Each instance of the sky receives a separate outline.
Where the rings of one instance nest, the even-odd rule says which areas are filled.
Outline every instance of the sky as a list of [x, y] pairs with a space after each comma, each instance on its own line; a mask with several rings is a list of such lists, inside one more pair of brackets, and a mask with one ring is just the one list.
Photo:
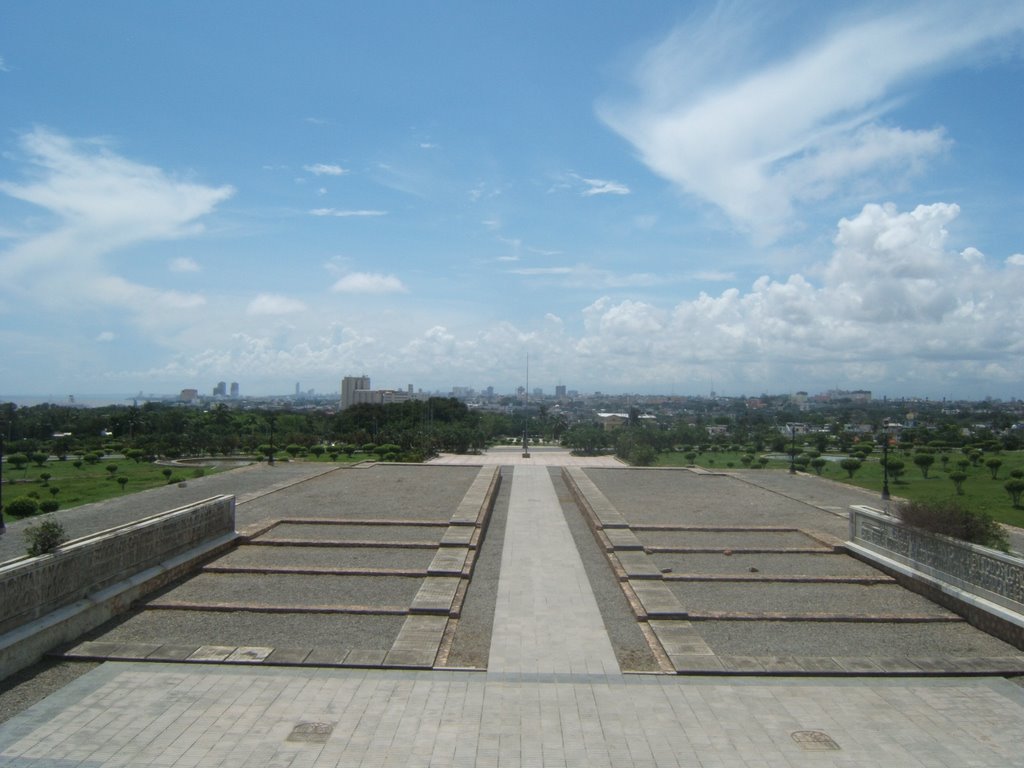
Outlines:
[[218, 381], [239, 382], [242, 395], [338, 391], [342, 376], [367, 374], [375, 387], [447, 391], [456, 386], [511, 392], [526, 382], [551, 394], [558, 383], [580, 392], [744, 395], [863, 388], [889, 397], [1020, 398], [1024, 391], [1024, 4], [1017, 2], [534, 2], [177, 2], [9, 0], [0, 7], [0, 395], [211, 392]]

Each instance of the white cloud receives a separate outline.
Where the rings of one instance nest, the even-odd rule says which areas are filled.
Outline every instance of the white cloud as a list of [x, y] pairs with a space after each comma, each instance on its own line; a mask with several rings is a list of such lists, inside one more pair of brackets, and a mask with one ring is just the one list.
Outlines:
[[201, 271], [199, 264], [193, 259], [189, 257], [176, 257], [169, 264], [170, 271], [184, 273]]
[[1024, 254], [1019, 253], [1009, 256], [1006, 260], [1006, 264], [1014, 266], [1024, 266]]
[[332, 287], [332, 291], [344, 293], [376, 294], [393, 293], [404, 293], [408, 290], [396, 276], [374, 273], [354, 272], [341, 277]]
[[280, 295], [274, 294], [259, 294], [250, 301], [245, 312], [250, 315], [269, 315], [276, 316], [292, 314], [303, 312], [307, 309], [306, 305], [301, 301]]
[[0, 192], [50, 211], [55, 217], [54, 225], [43, 233], [30, 235], [0, 254], [0, 275], [8, 276], [43, 272], [60, 263], [64, 269], [87, 265], [94, 267], [96, 260], [114, 250], [150, 240], [173, 239], [193, 235], [203, 230], [199, 221], [235, 192], [229, 185], [215, 188], [177, 180], [158, 168], [140, 164], [113, 153], [104, 141], [76, 141], [39, 127], [21, 138], [21, 145], [34, 172], [31, 182], [0, 181]]
[[315, 216], [348, 217], [374, 217], [387, 215], [387, 211], [361, 209], [353, 210], [326, 208], [312, 209], [309, 213]]
[[343, 168], [339, 165], [333, 164], [316, 163], [303, 166], [304, 170], [316, 176], [326, 175], [331, 176], [339, 176], [348, 173], [348, 170]]
[[110, 331], [104, 331], [97, 335], [95, 340], [98, 342], [105, 343], [112, 342], [116, 337], [114, 333]]
[[509, 270], [509, 273], [524, 276], [551, 275], [565, 275], [573, 273], [573, 268], [569, 267], [536, 267], [532, 268], [524, 268]]
[[0, 72], [9, 72], [10, 70], [5, 61], [3, 57], [0, 57]]
[[626, 195], [630, 194], [630, 189], [626, 186], [620, 183], [613, 181], [598, 179], [592, 179], [579, 177], [582, 182], [588, 186], [581, 194], [584, 196], [591, 196], [608, 194], [621, 195]]
[[419, 146], [423, 149], [428, 150], [437, 148], [438, 146], [437, 144], [428, 142], [421, 142]]
[[710, 282], [730, 282], [735, 281], [736, 277], [735, 272], [708, 270], [710, 271], [701, 271], [691, 274], [692, 279]]
[[[632, 143], [651, 170], [677, 184], [685, 192], [722, 209], [736, 225], [752, 232], [758, 240], [772, 241], [793, 226], [799, 207], [845, 191], [852, 181], [871, 177], [879, 182], [913, 171], [950, 144], [941, 128], [913, 129], [882, 124], [911, 78], [960, 64], [977, 49], [1024, 27], [1024, 5], [1000, 2], [972, 6], [942, 1], [916, 4], [870, 17], [849, 17], [844, 25], [834, 23], [796, 49], [780, 45], [778, 59], [764, 61], [760, 40], [786, 38], [784, 29], [776, 29], [747, 5], [721, 2], [705, 19], [680, 27], [643, 57], [636, 74], [639, 96], [633, 104], [603, 104], [598, 111], [607, 124]], [[783, 14], [774, 14], [777, 25], [788, 21]]]

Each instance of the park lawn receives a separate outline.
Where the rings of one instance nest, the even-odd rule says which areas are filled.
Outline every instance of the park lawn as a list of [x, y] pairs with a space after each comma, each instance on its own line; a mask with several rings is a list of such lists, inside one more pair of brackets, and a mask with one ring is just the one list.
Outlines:
[[[36, 492], [39, 501], [54, 498], [49, 487], [57, 487], [61, 491], [55, 496], [62, 510], [81, 505], [165, 485], [169, 482], [162, 473], [165, 467], [149, 463], [135, 463], [131, 459], [105, 459], [94, 465], [83, 463], [80, 469], [75, 467], [72, 461], [50, 461], [42, 468], [32, 464], [18, 471], [5, 462], [3, 469], [3, 501], [5, 505], [15, 499]], [[173, 467], [171, 477], [173, 481], [187, 480], [197, 476], [197, 468], [185, 467]], [[39, 475], [45, 472], [53, 475], [45, 486]], [[123, 488], [117, 481], [116, 477], [126, 477], [128, 481]], [[221, 470], [204, 467], [203, 474], [211, 474]], [[112, 464], [118, 467], [112, 475], [105, 467]], [[13, 519], [5, 513], [4, 520]]]
[[[986, 454], [980, 466], [970, 466], [963, 471], [969, 476], [962, 484], [962, 495], [957, 495], [955, 485], [949, 478], [949, 472], [959, 470], [955, 462], [963, 457], [959, 451], [949, 451], [948, 471], [943, 469], [940, 454], [936, 454], [936, 461], [929, 469], [927, 480], [919, 468], [913, 464], [912, 455], [893, 450], [890, 458], [904, 462], [905, 470], [899, 480], [888, 479], [892, 497], [917, 501], [942, 501], [955, 500], [971, 510], [987, 513], [1000, 522], [1024, 528], [1024, 509], [1014, 509], [1009, 495], [1002, 485], [1009, 479], [1010, 470], [1024, 469], [1024, 451], [1005, 451], [994, 456], [1003, 462], [997, 473], [997, 479], [993, 480], [990, 469], [983, 464], [985, 459], [992, 458], [993, 454]], [[850, 478], [848, 472], [840, 467], [838, 461], [828, 461], [820, 476], [881, 493], [883, 478], [880, 452], [874, 452]], [[740, 461], [743, 452], [709, 452], [699, 454], [694, 463], [701, 468], [724, 470], [744, 468]], [[659, 455], [657, 466], [689, 466], [682, 452], [667, 452]], [[765, 469], [789, 469], [788, 457], [784, 460], [772, 459]]]

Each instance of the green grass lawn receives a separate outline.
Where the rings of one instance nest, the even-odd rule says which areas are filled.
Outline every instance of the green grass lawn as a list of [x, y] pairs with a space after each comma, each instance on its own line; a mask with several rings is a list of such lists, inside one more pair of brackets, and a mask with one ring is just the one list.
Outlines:
[[[166, 467], [148, 463], [137, 464], [133, 461], [121, 458], [103, 460], [93, 465], [83, 463], [79, 469], [73, 465], [73, 458], [66, 461], [49, 461], [43, 468], [33, 464], [21, 470], [5, 463], [3, 469], [3, 501], [5, 505], [17, 498], [35, 493], [39, 500], [55, 498], [64, 509], [165, 485], [169, 482], [162, 472]], [[171, 477], [176, 480], [187, 480], [197, 476], [197, 469], [189, 467], [173, 467]], [[52, 475], [45, 485], [40, 476], [43, 472]], [[203, 468], [203, 474], [211, 474], [220, 470], [213, 468]], [[118, 469], [112, 474], [105, 468], [113, 463]], [[128, 478], [124, 488], [117, 480], [118, 476]], [[59, 493], [54, 496], [49, 490], [53, 487], [60, 488]], [[5, 513], [4, 520], [13, 519]]]
[[[73, 465], [74, 456], [65, 461], [49, 461], [43, 468], [32, 464], [20, 470], [5, 462], [3, 468], [3, 501], [5, 505], [17, 498], [35, 493], [38, 501], [56, 498], [62, 510], [127, 494], [165, 485], [169, 482], [163, 473], [168, 467], [147, 463], [136, 464], [133, 460], [121, 458], [105, 459], [94, 465], [83, 463], [79, 469]], [[183, 467], [171, 467], [171, 479], [175, 482], [226, 470], [218, 467]], [[294, 459], [282, 450], [277, 456], [277, 461], [316, 461], [320, 463], [332, 463], [327, 454], [317, 458], [312, 454]], [[375, 458], [375, 455], [357, 452], [350, 458], [341, 452], [336, 463], [354, 463]], [[40, 477], [43, 472], [52, 476], [45, 485]], [[112, 474], [105, 468], [114, 463], [118, 469]], [[118, 476], [128, 478], [124, 488], [117, 480]], [[51, 487], [60, 488], [55, 497], [49, 492]], [[14, 520], [11, 516], [4, 514], [4, 521]]]
[[[964, 456], [958, 451], [948, 451], [948, 471], [944, 470], [941, 461], [942, 454], [936, 454], [936, 461], [929, 470], [927, 480], [912, 460], [912, 455], [892, 450], [890, 459], [904, 461], [905, 469], [899, 481], [889, 480], [891, 496], [918, 501], [956, 500], [969, 509], [987, 513], [999, 521], [1024, 528], [1024, 509], [1015, 509], [1004, 486], [1012, 469], [1024, 469], [1024, 451], [1002, 452], [996, 456], [1003, 462], [994, 481], [988, 467], [984, 466], [984, 459], [979, 467], [971, 466], [964, 470], [968, 477], [962, 484], [963, 495], [957, 495], [954, 483], [949, 478], [949, 473], [958, 470], [956, 462]], [[882, 493], [883, 477], [880, 452], [876, 452], [869, 457], [850, 480], [847, 472], [840, 467], [838, 461], [829, 461], [820, 476]], [[697, 457], [694, 464], [707, 469], [742, 469], [742, 452], [705, 452]], [[688, 466], [683, 453], [672, 452], [660, 454], [657, 466]], [[788, 458], [769, 461], [766, 470], [789, 469]], [[991, 454], [986, 454], [985, 459], [992, 458]]]

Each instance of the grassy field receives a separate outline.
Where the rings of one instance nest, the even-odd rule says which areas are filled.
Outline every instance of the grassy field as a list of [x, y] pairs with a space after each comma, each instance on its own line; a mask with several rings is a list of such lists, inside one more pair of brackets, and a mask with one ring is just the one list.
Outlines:
[[[71, 458], [67, 461], [49, 461], [42, 468], [33, 464], [19, 470], [5, 463], [3, 470], [3, 500], [5, 505], [17, 498], [35, 493], [38, 501], [55, 498], [63, 509], [164, 485], [169, 482], [162, 472], [166, 467], [145, 463], [138, 464], [125, 458], [110, 458], [93, 465], [85, 463], [76, 469]], [[174, 467], [170, 476], [175, 482], [199, 476], [197, 468]], [[208, 475], [219, 470], [207, 468], [201, 471]], [[45, 483], [41, 476], [45, 472], [52, 476]], [[107, 469], [107, 465], [116, 465], [116, 471], [112, 473]], [[123, 486], [117, 481], [122, 476], [128, 480]], [[53, 488], [59, 489], [59, 494], [50, 493]], [[5, 514], [5, 520], [12, 519]]]
[[[912, 460], [912, 455], [892, 450], [889, 459], [903, 461], [905, 465], [904, 473], [898, 481], [888, 480], [892, 497], [923, 501], [948, 500], [955, 499], [967, 508], [988, 513], [997, 520], [1024, 528], [1024, 509], [1015, 509], [1004, 486], [1012, 469], [1024, 469], [1024, 451], [1003, 452], [994, 457], [1003, 462], [994, 481], [990, 469], [984, 465], [967, 467], [964, 471], [969, 477], [962, 483], [962, 494], [958, 495], [948, 473], [959, 470], [955, 463], [964, 457], [959, 451], [946, 452], [948, 471], [943, 468], [942, 455], [938, 453], [926, 479]], [[829, 461], [822, 471], [822, 476], [834, 480], [881, 492], [884, 476], [877, 451], [869, 457], [851, 479], [836, 461]], [[693, 464], [708, 469], [742, 469], [741, 452], [700, 453]], [[657, 466], [686, 466], [688, 463], [683, 453], [661, 453]], [[766, 470], [789, 469], [789, 458], [772, 458], [766, 466]], [[840, 458], [826, 453], [827, 458]], [[991, 454], [986, 454], [985, 459], [992, 458]]]
[[[65, 461], [50, 460], [42, 468], [33, 464], [17, 470], [5, 461], [3, 468], [3, 502], [5, 506], [16, 498], [35, 494], [37, 501], [54, 498], [59, 502], [62, 510], [168, 484], [164, 471], [171, 469], [170, 481], [175, 482], [224, 471], [224, 468], [210, 467], [203, 468], [182, 466], [169, 467], [148, 463], [139, 463], [120, 457], [106, 458], [93, 465], [82, 463], [80, 467], [74, 467], [74, 456]], [[354, 463], [376, 457], [358, 452], [350, 457], [340, 453], [336, 463]], [[294, 460], [330, 463], [331, 459], [326, 455], [317, 458], [311, 454]], [[276, 457], [278, 461], [293, 460], [283, 452]], [[40, 476], [46, 472], [51, 476], [45, 483]], [[107, 465], [116, 465], [116, 471], [112, 473], [107, 469]], [[128, 480], [123, 486], [117, 480], [122, 477]], [[4, 521], [14, 519], [4, 513]], [[56, 495], [51, 493], [52, 488], [60, 489]]]

